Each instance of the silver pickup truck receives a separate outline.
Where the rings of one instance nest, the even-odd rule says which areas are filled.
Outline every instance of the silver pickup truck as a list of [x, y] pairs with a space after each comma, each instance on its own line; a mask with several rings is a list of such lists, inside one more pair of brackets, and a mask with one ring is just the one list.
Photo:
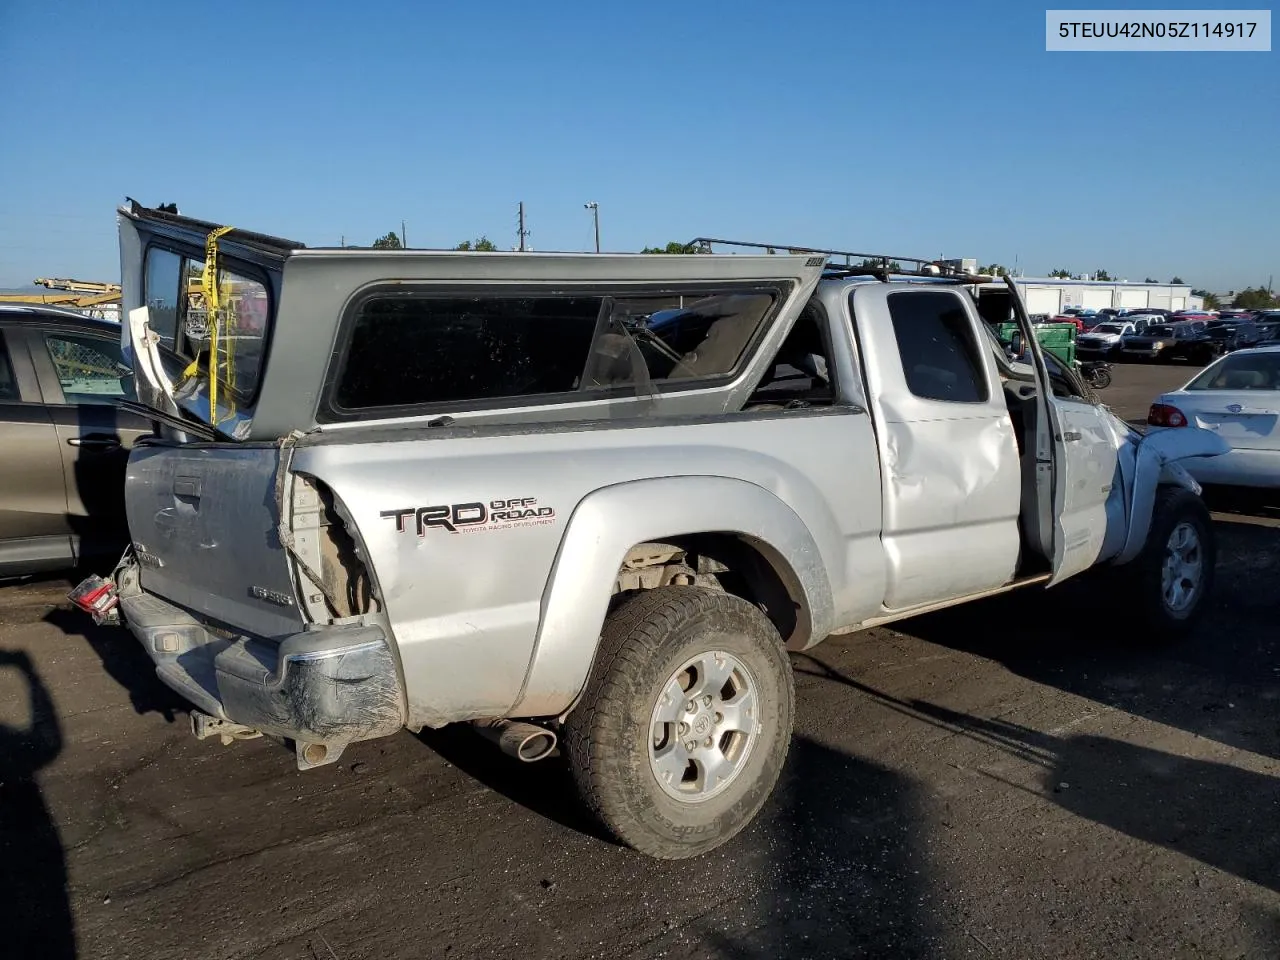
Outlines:
[[1205, 607], [1214, 573], [1214, 535], [1197, 486], [1178, 461], [1225, 451], [1219, 438], [1194, 428], [1141, 437], [1037, 345], [1016, 290], [1005, 290], [1004, 315], [1017, 317], [1026, 364], [1009, 360], [976, 296], [983, 281], [922, 260], [896, 274], [840, 265], [826, 252], [671, 255], [604, 255], [320, 249], [132, 205], [119, 210], [126, 348], [157, 432], [132, 452], [125, 493], [132, 545], [111, 579], [78, 590], [81, 605], [127, 624], [156, 663], [159, 677], [191, 702], [198, 735], [271, 736], [291, 746], [301, 769], [333, 762], [354, 741], [468, 721], [516, 758], [534, 761], [560, 748], [587, 805], [620, 840], [654, 857], [685, 858], [719, 846], [750, 822], [772, 790], [789, 748], [794, 689], [787, 655], [830, 636], [1101, 568], [1152, 633], [1184, 630]]

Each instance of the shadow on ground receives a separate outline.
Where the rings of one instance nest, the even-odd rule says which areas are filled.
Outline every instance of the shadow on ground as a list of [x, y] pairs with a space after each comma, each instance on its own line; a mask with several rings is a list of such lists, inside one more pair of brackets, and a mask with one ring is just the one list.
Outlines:
[[[629, 896], [633, 901], [669, 904], [673, 889], [680, 891], [680, 903], [649, 921], [661, 927], [621, 957], [714, 957], [729, 960], [887, 956], [911, 958], [941, 956], [938, 936], [922, 918], [927, 873], [920, 841], [921, 814], [915, 802], [913, 786], [905, 777], [798, 735], [772, 799], [751, 827], [720, 850], [691, 861], [643, 861]], [[468, 729], [425, 732], [419, 737], [437, 753], [483, 784], [537, 814], [591, 838], [618, 846], [581, 805], [563, 761], [554, 758], [535, 764], [519, 764], [488, 745]], [[641, 858], [640, 854], [618, 851], [625, 858]]]
[[1245, 880], [1280, 893], [1280, 836], [1273, 827], [1280, 819], [1280, 779], [1222, 763], [1178, 756], [1106, 737], [1088, 735], [1056, 736], [1003, 720], [978, 718], [916, 699], [903, 700], [885, 694], [831, 668], [820, 657], [804, 656], [798, 660], [798, 669], [850, 686], [877, 702], [907, 716], [968, 737], [1042, 769], [1042, 788], [1034, 793], [1079, 816], [1146, 842], [1173, 850]]
[[154, 665], [135, 637], [123, 626], [97, 626], [90, 616], [72, 606], [60, 607], [48, 611], [43, 619], [70, 637], [81, 637], [99, 658], [106, 673], [128, 693], [132, 706], [138, 714], [157, 712], [168, 722], [174, 722], [176, 715], [190, 712], [191, 706], [157, 678]]
[[805, 737], [796, 737], [780, 783], [761, 820], [730, 852], [738, 877], [754, 877], [759, 889], [742, 904], [741, 916], [732, 910], [709, 925], [704, 941], [715, 948], [714, 956], [735, 960], [770, 960], [781, 958], [884, 957], [922, 958], [943, 956], [942, 940], [932, 918], [937, 915], [928, 881], [928, 866], [923, 851], [925, 818], [916, 801], [914, 784], [899, 774]]
[[1128, 632], [1121, 616], [1127, 598], [1107, 579], [1105, 569], [1046, 590], [1031, 589], [968, 604], [894, 624], [893, 630], [937, 645], [995, 660], [1022, 677], [1235, 747], [1280, 759], [1280, 728], [1274, 723], [1276, 698], [1280, 693], [1280, 638], [1274, 625], [1280, 618], [1280, 592], [1274, 588], [1280, 573], [1280, 528], [1220, 516], [1214, 524], [1218, 539], [1217, 582], [1208, 612], [1188, 638], [1170, 643]]
[[555, 756], [533, 763], [522, 763], [509, 757], [483, 739], [465, 724], [455, 724], [439, 730], [424, 729], [417, 735], [421, 741], [445, 760], [480, 783], [536, 814], [568, 828], [612, 844], [614, 840], [597, 822], [579, 799], [568, 771], [561, 757]]
[[16, 670], [26, 685], [30, 716], [25, 726], [0, 725], [0, 945], [4, 957], [61, 960], [75, 957], [75, 933], [68, 896], [65, 857], [59, 834], [47, 807], [35, 775], [54, 760], [62, 750], [61, 728], [49, 694], [25, 653], [0, 651], [0, 670]]

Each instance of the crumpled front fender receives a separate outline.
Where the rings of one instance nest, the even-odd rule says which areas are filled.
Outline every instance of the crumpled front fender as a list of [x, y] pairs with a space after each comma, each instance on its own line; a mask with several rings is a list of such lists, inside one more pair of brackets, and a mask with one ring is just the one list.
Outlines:
[[1202, 489], [1179, 462], [1192, 457], [1221, 455], [1229, 451], [1229, 446], [1218, 434], [1196, 427], [1184, 427], [1150, 432], [1137, 441], [1127, 535], [1122, 550], [1111, 561], [1117, 565], [1132, 560], [1141, 552], [1150, 528], [1157, 489], [1161, 483], [1174, 483], [1199, 494]]

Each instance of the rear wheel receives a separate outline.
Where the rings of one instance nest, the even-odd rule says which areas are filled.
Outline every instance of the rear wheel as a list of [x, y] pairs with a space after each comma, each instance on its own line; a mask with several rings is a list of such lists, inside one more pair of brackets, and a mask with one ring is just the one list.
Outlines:
[[1151, 525], [1143, 551], [1126, 568], [1132, 582], [1133, 612], [1154, 640], [1179, 638], [1187, 633], [1207, 608], [1215, 575], [1216, 550], [1210, 514], [1200, 497], [1181, 487], [1163, 486], [1157, 493]]
[[733, 837], [754, 818], [774, 787], [789, 749], [794, 698], [791, 668], [776, 628], [755, 606], [735, 596], [689, 587], [666, 587], [641, 594], [626, 603], [607, 619], [593, 672], [582, 700], [564, 723], [564, 744], [573, 776], [587, 805], [617, 838], [641, 852], [662, 859], [684, 859], [712, 850]]

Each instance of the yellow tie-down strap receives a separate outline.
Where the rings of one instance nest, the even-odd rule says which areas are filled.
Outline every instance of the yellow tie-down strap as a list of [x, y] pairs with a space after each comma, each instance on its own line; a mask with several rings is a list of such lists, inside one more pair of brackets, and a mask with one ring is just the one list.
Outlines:
[[[222, 308], [218, 280], [218, 239], [233, 230], [232, 225], [215, 228], [208, 235], [205, 242], [205, 259], [202, 275], [202, 288], [208, 321], [210, 341], [208, 366], [209, 386], [210, 424], [217, 425], [218, 365], [219, 332]], [[198, 360], [193, 360], [184, 373], [184, 377], [192, 377], [198, 373]]]

